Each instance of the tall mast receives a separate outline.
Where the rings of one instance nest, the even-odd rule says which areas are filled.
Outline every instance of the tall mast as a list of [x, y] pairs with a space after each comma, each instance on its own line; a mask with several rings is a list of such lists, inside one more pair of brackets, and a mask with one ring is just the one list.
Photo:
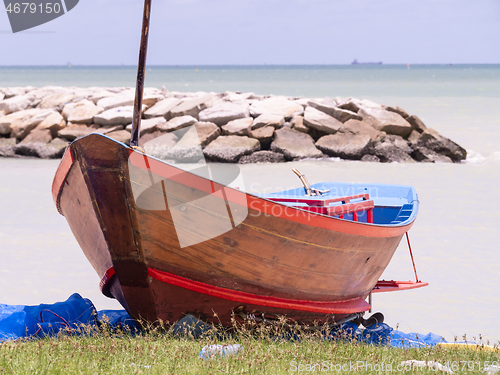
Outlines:
[[130, 144], [132, 146], [138, 146], [141, 121], [142, 102], [143, 96], [144, 82], [146, 61], [148, 41], [151, 6], [151, 0], [145, 0], [142, 27], [142, 31], [138, 66], [135, 98], [134, 105], [134, 109], [132, 126]]

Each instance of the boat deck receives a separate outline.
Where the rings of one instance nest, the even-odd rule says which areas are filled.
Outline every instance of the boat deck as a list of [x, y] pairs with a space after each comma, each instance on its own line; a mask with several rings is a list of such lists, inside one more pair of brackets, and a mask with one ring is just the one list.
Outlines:
[[319, 196], [307, 196], [304, 187], [267, 194], [260, 195], [260, 197], [285, 205], [336, 218], [370, 224], [395, 226], [407, 224], [415, 218], [418, 207], [418, 198], [414, 189], [409, 186], [377, 184], [361, 184], [331, 183], [325, 182], [312, 185], [313, 188], [327, 192]]

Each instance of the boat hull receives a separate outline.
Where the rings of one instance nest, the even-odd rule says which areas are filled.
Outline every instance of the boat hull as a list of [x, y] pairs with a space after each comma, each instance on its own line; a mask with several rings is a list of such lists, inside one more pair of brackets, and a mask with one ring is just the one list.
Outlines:
[[230, 188], [133, 151], [122, 144], [100, 135], [91, 135], [72, 142], [54, 179], [53, 194], [60, 213], [64, 215], [81, 248], [103, 282], [103, 293], [118, 299], [133, 317], [153, 322], [160, 320], [174, 322], [189, 313], [205, 321], [230, 325], [232, 315], [264, 314], [268, 316], [285, 315], [301, 323], [336, 321], [350, 314], [367, 310], [371, 307], [364, 301], [390, 261], [402, 237], [412, 225], [382, 226], [337, 219], [290, 207]]

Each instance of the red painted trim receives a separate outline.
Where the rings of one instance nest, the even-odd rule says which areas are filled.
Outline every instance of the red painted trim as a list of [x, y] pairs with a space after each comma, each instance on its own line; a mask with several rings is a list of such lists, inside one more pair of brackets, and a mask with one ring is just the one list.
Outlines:
[[59, 200], [62, 189], [62, 186], [72, 165], [74, 160], [71, 152], [70, 147], [67, 147], [64, 154], [60, 164], [59, 165], [54, 178], [52, 186], [52, 196], [55, 204], [59, 213], [63, 215], [59, 204]]
[[343, 204], [348, 203], [353, 199], [358, 199], [363, 198], [363, 200], [369, 200], [369, 194], [365, 193], [356, 195], [322, 200], [318, 199], [292, 198], [276, 198], [272, 197], [267, 199], [277, 202], [298, 203], [305, 203], [311, 206], [328, 206], [332, 203], [338, 202], [342, 202]]
[[148, 268], [148, 274], [156, 280], [203, 294], [240, 303], [277, 308], [288, 310], [294, 310], [305, 311], [329, 314], [346, 314], [370, 310], [370, 306], [367, 302], [360, 298], [351, 299], [346, 301], [316, 301], [296, 300], [257, 295], [253, 294], [214, 286], [204, 283], [187, 279], [176, 275], [157, 270], [152, 268]]
[[109, 284], [112, 278], [115, 274], [115, 271], [113, 267], [111, 267], [106, 271], [104, 275], [101, 279], [99, 285], [99, 287], [101, 291], [104, 295], [108, 297], [113, 298], [111, 294], [109, 292]]
[[[371, 199], [367, 201], [363, 201], [356, 203], [351, 203], [335, 206], [326, 207], [318, 206], [313, 206], [295, 207], [302, 209], [312, 212], [319, 213], [326, 215], [335, 215], [333, 216], [344, 215], [350, 213], [355, 213], [360, 211], [364, 211], [368, 209], [374, 208], [374, 203]], [[357, 220], [352, 219], [356, 222]]]
[[423, 287], [428, 286], [428, 283], [419, 281], [416, 282], [412, 281], [407, 281], [379, 280], [374, 288], [373, 287], [372, 293], [388, 292], [395, 291], [414, 289]]
[[373, 208], [367, 211], [367, 222], [369, 223], [373, 223]]
[[248, 208], [261, 212], [266, 215], [278, 217], [310, 226], [322, 228], [338, 232], [369, 237], [394, 237], [401, 236], [409, 230], [413, 224], [413, 222], [401, 227], [392, 227], [382, 226], [339, 219], [333, 217], [323, 216], [296, 209], [292, 207], [282, 205], [267, 200], [247, 194]]
[[227, 199], [230, 201], [269, 216], [273, 216], [313, 227], [317, 227], [339, 232], [344, 233], [369, 237], [395, 237], [400, 236], [407, 232], [413, 224], [413, 222], [403, 226], [380, 226], [375, 224], [371, 224], [355, 222], [324, 216], [276, 203], [245, 192], [215, 183], [202, 177], [197, 176], [189, 172], [147, 156], [132, 149], [129, 160], [132, 165], [147, 170], [146, 159], [152, 172], [160, 176], [204, 192], [208, 194], [213, 194], [213, 189], [219, 191], [224, 189]]

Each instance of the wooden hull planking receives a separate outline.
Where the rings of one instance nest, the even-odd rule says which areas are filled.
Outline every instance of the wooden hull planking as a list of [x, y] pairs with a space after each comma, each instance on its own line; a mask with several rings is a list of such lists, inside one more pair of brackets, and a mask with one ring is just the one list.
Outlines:
[[[206, 321], [230, 325], [233, 311], [281, 315], [305, 323], [341, 318], [351, 313], [366, 311], [370, 307], [364, 300], [372, 290], [391, 259], [403, 235], [412, 225], [390, 227], [356, 223], [299, 210], [224, 186], [135, 152], [120, 143], [99, 135], [91, 135], [73, 142], [65, 155], [54, 180], [53, 195], [60, 213], [65, 216], [74, 235], [89, 261], [101, 279], [111, 267], [115, 273], [105, 291], [119, 300], [132, 316], [150, 321], [175, 321], [189, 313]], [[178, 281], [164, 282], [158, 274], [177, 275], [179, 280], [188, 280], [186, 286]], [[222, 294], [203, 292], [203, 284], [220, 289]], [[285, 302], [267, 307], [261, 297]], [[309, 301], [302, 311], [291, 301]], [[243, 304], [237, 299], [247, 295], [256, 296]], [[314, 309], [315, 304], [325, 308]]]

